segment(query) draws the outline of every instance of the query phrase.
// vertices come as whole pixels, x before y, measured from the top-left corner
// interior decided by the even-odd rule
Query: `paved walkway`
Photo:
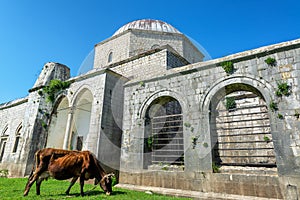
[[[150,194],[154,193],[173,196],[180,197],[185,197],[202,200],[276,200],[274,199],[257,197],[249,196],[233,195],[229,194],[213,193],[206,193],[202,192],[194,191],[183,190],[166,188],[156,187],[142,186],[126,184],[118,184],[114,187],[121,188],[131,190],[140,191],[144,191]]]

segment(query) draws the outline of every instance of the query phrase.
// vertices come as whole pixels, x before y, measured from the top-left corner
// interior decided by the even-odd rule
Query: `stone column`
[[[74,115],[73,107],[70,107],[70,110],[68,114],[67,124],[66,129],[64,141],[63,145],[63,149],[69,149],[70,143],[71,134],[73,122],[73,113]]]

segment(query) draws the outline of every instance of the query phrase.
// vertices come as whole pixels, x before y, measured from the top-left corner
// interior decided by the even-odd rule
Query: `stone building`
[[[95,45],[94,64],[92,69],[76,77],[70,77],[70,71],[67,66],[57,63],[46,63],[27,97],[9,102],[0,105],[0,169],[8,169],[10,176],[22,177],[29,174],[32,168],[34,151],[46,147],[52,147],[68,149],[89,150],[95,154],[107,170],[119,172],[119,183],[199,191],[208,193],[231,194],[273,198],[300,199],[300,88],[299,84],[300,70],[300,40],[289,41],[239,53],[208,61],[203,61],[204,55],[186,36],[169,24],[158,20],[138,20],[125,25],[115,32],[113,36]]]

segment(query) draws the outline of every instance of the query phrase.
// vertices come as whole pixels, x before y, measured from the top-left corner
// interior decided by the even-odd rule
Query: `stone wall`
[[[0,136],[0,153],[2,157],[0,164],[0,169],[9,169],[9,174],[13,174],[17,175],[21,174],[22,170],[25,166],[23,161],[21,160],[21,156],[22,148],[24,148],[24,119],[28,98],[19,99],[5,104],[0,105],[0,131],[1,129]],[[17,140],[18,133],[20,133],[20,137],[18,143]],[[4,142],[6,142],[5,148],[3,150]]]
[[[280,179],[278,176],[268,175],[243,174],[221,173],[216,174],[212,173],[196,172],[178,172],[163,170],[165,171],[146,171],[142,173],[126,172],[120,172],[120,182],[124,184],[130,184],[146,186],[151,186],[167,188],[173,188],[185,190],[200,191],[206,193],[218,193],[260,197],[268,198],[281,199],[285,197],[286,195],[282,189],[282,184]]]
[[[171,47],[167,45],[168,46],[164,46],[160,49],[151,50],[142,54],[135,56],[130,58],[125,61],[107,66],[112,70],[121,75],[130,79],[139,79],[143,77],[151,77],[159,75],[163,73],[166,73],[168,69],[182,66],[189,63],[187,61],[175,52]]]
[[[300,168],[300,161],[298,140],[299,132],[299,120],[294,113],[300,109],[299,98],[300,93],[298,89],[299,85],[300,53],[300,40],[293,41],[261,48],[236,54],[219,59],[190,65],[179,68],[171,69],[165,74],[159,77],[155,77],[148,79],[135,80],[127,83],[125,88],[122,150],[121,159],[121,170],[125,172],[139,171],[143,171],[143,164],[142,164],[144,148],[144,121],[145,113],[149,105],[157,98],[165,96],[170,96],[178,100],[183,109],[183,122],[189,125],[184,128],[185,162],[185,172],[212,172],[212,161],[211,150],[213,145],[211,140],[210,125],[210,106],[216,104],[226,95],[236,90],[240,90],[253,91],[257,89],[268,106],[272,102],[276,102],[279,110],[275,111],[268,109],[272,138],[274,146],[279,177],[300,177],[298,169]],[[279,82],[286,82],[290,87],[290,95],[278,97],[276,94]],[[234,72],[227,75],[220,65],[223,61],[232,61],[234,64]],[[275,66],[270,66],[264,62],[269,57],[275,58],[277,62]],[[192,144],[192,138],[197,138],[196,144]],[[145,84],[143,86],[139,84],[142,80]],[[285,182],[284,188],[289,184]],[[300,187],[298,182],[295,187]],[[281,115],[284,117],[277,117]]]
[[[193,63],[202,61],[204,56],[185,36],[181,34],[169,33],[164,33],[152,31],[136,30],[128,30],[121,34],[108,39],[96,45],[95,49],[94,68],[101,68],[113,63],[119,62],[128,58],[139,55],[156,48],[162,47],[168,45],[172,47],[180,56],[186,59],[189,63]],[[110,63],[108,60],[109,55],[112,51],[112,60]]]
[[[96,45],[95,46],[95,47],[94,68],[101,68],[108,65],[108,57],[110,52],[112,52],[112,61],[111,63],[117,62],[128,58],[129,56],[130,37],[130,33],[126,33],[119,36],[110,38]]]

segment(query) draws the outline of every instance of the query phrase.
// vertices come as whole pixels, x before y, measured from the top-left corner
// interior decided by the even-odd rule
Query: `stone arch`
[[[63,95],[62,95],[58,97],[56,102],[50,115],[50,119],[48,133],[47,138],[46,147],[60,148],[64,148],[63,147],[65,136],[67,126],[68,114],[70,111],[70,106],[69,101],[67,97]]]
[[[237,76],[226,79],[215,84],[209,91],[210,93],[206,95],[201,107],[204,112],[209,110],[207,117],[209,120],[209,130],[213,147],[212,152],[213,162],[221,165],[240,166],[276,167],[276,160],[271,128],[271,117],[268,107],[269,103],[274,97],[271,85],[263,81],[254,79],[254,77],[239,77]],[[232,108],[228,103],[229,100],[234,103]]]
[[[84,86],[76,93],[72,106],[72,110],[73,114],[71,125],[71,136],[69,139],[69,146],[71,149],[82,150],[87,149],[88,143],[88,136],[89,132],[91,115],[93,102],[94,100],[93,95],[91,91],[88,87]]]
[[[222,80],[217,81],[204,93],[206,94],[202,96],[200,100],[200,111],[207,112],[209,111],[211,99],[218,98],[220,94],[225,93],[226,93],[226,86],[229,85],[236,83],[242,83],[246,85],[252,86],[254,88],[262,95],[265,100],[265,101],[269,102],[273,99],[275,99],[275,95],[274,94],[275,88],[269,83],[264,80],[260,79],[259,78],[259,77],[248,75],[250,76],[242,76],[236,75],[238,76],[231,76]]]
[[[148,168],[149,166],[154,167],[161,163],[170,165],[184,165],[184,147],[183,124],[183,120],[186,107],[186,103],[177,93],[167,90],[163,90],[165,91],[160,91],[150,96],[144,103],[141,108],[141,117],[143,118],[144,130],[144,168]]]
[[[142,104],[139,110],[139,117],[140,119],[144,119],[146,114],[147,109],[152,102],[156,99],[163,96],[168,96],[172,97],[178,101],[179,101],[180,104],[182,108],[183,115],[185,116],[187,111],[187,107],[188,103],[186,99],[180,94],[176,92],[169,90],[165,89],[156,92],[149,96]]]

